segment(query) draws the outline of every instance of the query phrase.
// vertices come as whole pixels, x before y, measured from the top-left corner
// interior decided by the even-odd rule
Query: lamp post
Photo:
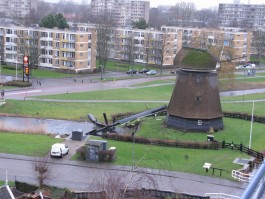
[[[18,59],[17,61],[18,57],[18,54],[16,54],[16,81],[17,79],[17,63]]]
[[[254,118],[253,114],[254,116],[254,102],[253,100],[252,114],[251,118],[251,122],[250,135],[249,146],[249,150],[251,148],[252,136],[253,122]]]

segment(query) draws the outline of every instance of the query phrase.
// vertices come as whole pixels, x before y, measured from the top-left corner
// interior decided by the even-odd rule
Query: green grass
[[[137,87],[146,86],[159,84],[163,85],[164,84],[170,84],[174,85],[175,84],[175,80],[171,79],[167,79],[169,80],[159,80],[148,82],[137,84],[133,85],[133,87]]]
[[[141,88],[128,88],[130,89],[124,88],[120,89],[104,90],[85,92],[78,93],[74,93],[55,95],[41,96],[37,98],[59,99],[72,100],[74,99],[79,100],[102,100],[100,99],[107,100],[159,100],[169,100],[171,96],[171,93],[174,87],[174,84],[170,85],[164,85],[155,87]]]
[[[11,187],[14,187],[15,186],[15,182],[11,181],[8,181],[8,185]],[[0,187],[4,185],[5,185],[5,181],[0,181]]]
[[[31,72],[31,77],[38,78],[57,78],[72,77],[76,76],[75,74],[71,74],[61,73],[50,70],[44,70],[36,69],[32,69]],[[2,66],[1,74],[2,72],[2,74],[15,76],[16,74],[16,70],[12,69],[9,69],[5,68]],[[22,74],[22,69],[18,69],[17,72],[18,76],[21,76]]]
[[[126,62],[122,62],[108,61],[106,66],[106,70],[110,71],[123,72],[127,71],[133,67],[131,66],[127,63]],[[142,64],[143,65],[135,63],[134,62],[133,69],[137,70],[138,69],[139,71],[144,68],[146,68],[146,66]],[[148,66],[149,69],[153,69],[155,68],[151,67]],[[98,67],[98,64],[97,65]]]
[[[151,118],[144,118],[142,123],[141,128],[137,133],[137,136],[141,136],[151,138],[169,139],[176,140],[189,140],[194,141],[205,142],[207,133],[183,132],[177,131],[173,129],[165,128],[163,124],[165,117],[159,117],[163,120],[155,120]],[[225,126],[224,130],[214,133],[215,139],[221,142],[224,140],[231,143],[232,141],[237,144],[241,143],[248,148],[249,143],[250,125],[250,121],[239,120],[239,119],[224,118],[224,126]],[[265,124],[257,123],[253,123],[253,131],[252,148],[259,151],[265,150],[265,145],[264,132]]]
[[[238,169],[242,166],[232,163],[235,158],[239,157],[244,158],[248,158],[248,156],[238,151],[234,151],[226,149],[224,150],[209,150],[189,149],[169,147],[164,147],[138,144],[134,144],[134,159],[136,164],[140,163],[139,164],[140,167],[145,167],[164,170],[177,171],[212,176],[212,172],[206,173],[202,166],[207,162],[212,163],[212,167],[222,168],[228,171],[222,173],[222,177],[231,179],[231,171],[234,169]],[[133,161],[132,155],[133,145],[132,143],[122,142],[118,141],[108,140],[108,147],[114,146],[117,148],[116,161],[112,164],[121,165],[132,165]],[[183,157],[186,155],[190,156],[187,160]],[[219,177],[219,172],[215,173],[215,177]],[[92,139],[97,139],[99,138],[92,137]],[[143,161],[139,160],[143,159]]]
[[[265,64],[265,58],[259,58],[260,64]],[[257,59],[255,57],[251,56],[250,59],[250,61],[257,61]]]
[[[81,117],[86,118],[88,113],[95,115],[99,120],[103,121],[102,113],[106,112],[109,118],[111,114],[127,112],[137,112],[152,108],[159,107],[165,104],[159,103],[108,103],[110,102],[104,103],[75,103],[49,102],[27,101],[6,100],[6,104],[0,107],[0,114],[18,114],[24,116],[31,116],[45,118],[70,119],[68,120],[80,120]]]
[[[52,144],[59,142],[62,140],[53,138],[47,135],[22,134],[16,133],[7,133],[1,132],[0,135],[0,153],[17,154],[21,155],[34,156],[42,156],[48,153]]]

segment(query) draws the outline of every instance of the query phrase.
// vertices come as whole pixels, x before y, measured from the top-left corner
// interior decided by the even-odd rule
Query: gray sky
[[[187,2],[193,2],[195,5],[197,9],[208,8],[214,7],[218,7],[218,4],[221,3],[233,3],[233,0],[163,0],[150,0],[151,7],[156,7],[159,5],[174,5],[178,2],[184,1]],[[246,4],[250,1],[251,4],[265,4],[265,2],[264,0],[240,0],[240,2]],[[51,2],[56,2],[60,0],[58,0],[45,0]],[[82,1],[80,0],[72,0],[79,3]],[[87,1],[90,2],[90,0]]]

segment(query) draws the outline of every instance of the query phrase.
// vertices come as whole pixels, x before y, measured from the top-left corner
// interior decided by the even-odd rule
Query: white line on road
[[[42,90],[32,90],[28,91],[26,90],[24,91],[16,92],[6,93],[6,96],[17,95],[19,94],[32,93],[42,92]]]

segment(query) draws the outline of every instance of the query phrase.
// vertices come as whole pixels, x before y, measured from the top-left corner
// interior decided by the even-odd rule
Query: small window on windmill
[[[201,81],[201,75],[199,74],[197,74],[196,79],[197,83],[200,83]]]
[[[201,100],[201,97],[200,96],[196,96],[196,101],[198,104]]]
[[[202,120],[198,120],[198,126],[201,126],[202,124]]]

